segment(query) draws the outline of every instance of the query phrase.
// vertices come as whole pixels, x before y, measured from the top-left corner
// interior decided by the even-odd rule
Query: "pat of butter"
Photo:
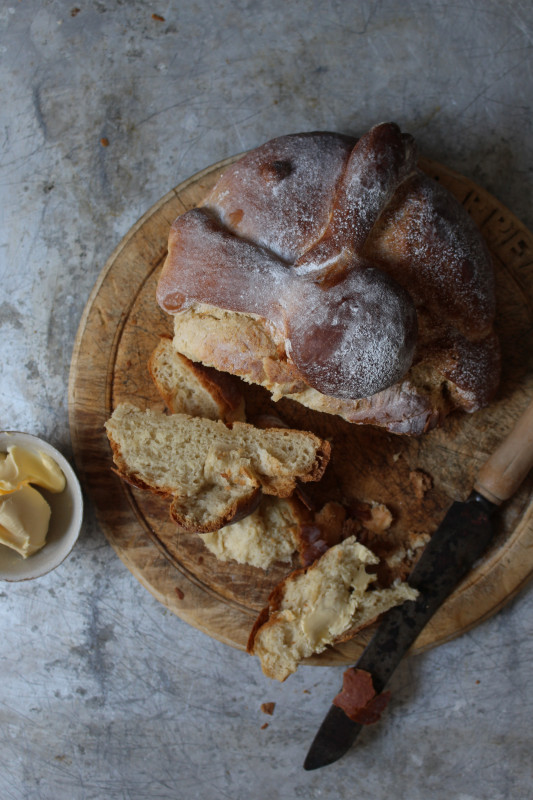
[[[25,558],[39,550],[44,546],[49,524],[51,512],[50,507],[39,491],[24,483],[20,488],[13,492],[0,496],[0,543],[12,548]]]
[[[0,454],[0,495],[18,490],[24,484],[33,483],[52,492],[61,492],[65,487],[65,478],[62,471],[52,458],[43,452],[33,453],[15,445],[8,448],[8,454]]]
[[[305,615],[302,621],[302,629],[312,643],[320,644],[324,641],[328,641],[331,629],[341,614],[343,608],[337,608],[326,605],[316,607],[309,613]]]
[[[321,594],[317,599],[315,604],[308,608],[301,620],[301,630],[314,647],[327,643],[335,636],[340,635],[349,625],[350,620],[360,600],[372,579],[362,564],[350,581],[352,593],[347,588],[339,587],[335,590]]]

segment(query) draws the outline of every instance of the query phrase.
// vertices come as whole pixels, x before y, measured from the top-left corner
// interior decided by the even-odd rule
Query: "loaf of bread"
[[[264,674],[281,682],[295,671],[302,660],[354,635],[356,631],[369,624],[391,607],[416,598],[417,592],[406,583],[398,583],[386,589],[373,588],[372,583],[377,577],[367,571],[367,567],[375,567],[379,559],[352,536],[330,548],[308,568],[294,571],[276,587],[269,598],[269,605],[259,616],[252,630],[248,644],[248,652],[259,657]]]
[[[170,336],[161,336],[160,341],[152,353],[148,363],[149,371],[155,385],[169,410],[173,413],[184,413],[200,417],[227,422],[245,421],[245,408],[244,397],[238,386],[238,380],[232,376],[191,361],[175,350]]]
[[[246,423],[235,422],[231,429],[222,422],[180,414],[169,415],[151,410],[142,411],[129,402],[118,405],[105,426],[112,450],[117,474],[133,485],[171,498],[170,516],[185,530],[200,532],[214,531],[250,512],[258,503],[261,493],[283,497],[290,496],[298,482],[316,481],[322,477],[330,456],[330,444],[311,433],[288,429],[260,430]]]
[[[449,192],[418,169],[415,141],[391,122],[376,126],[358,140],[330,132],[282,136],[249,153],[227,169],[201,206],[180,216],[171,226],[168,256],[156,291],[160,306],[174,317],[174,347],[190,359],[268,387],[274,398],[289,397],[313,409],[340,415],[350,422],[380,425],[395,433],[420,434],[434,427],[455,407],[471,412],[488,403],[499,382],[499,347],[493,328],[495,309],[493,267],[485,243],[469,215]]]

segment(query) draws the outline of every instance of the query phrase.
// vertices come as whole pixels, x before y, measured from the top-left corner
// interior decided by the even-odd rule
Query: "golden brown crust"
[[[191,518],[182,507],[182,503],[178,498],[174,498],[170,506],[170,518],[181,528],[183,532],[192,533],[209,533],[218,530],[226,525],[237,521],[247,516],[254,511],[260,501],[262,493],[260,486],[256,486],[247,497],[243,497],[238,500],[222,515],[199,528],[196,520]]]
[[[294,365],[278,355],[278,349],[273,341],[266,345],[267,330],[263,328],[263,338],[258,349],[254,349],[261,323],[245,315],[236,314],[231,317],[212,309],[190,310],[175,317],[175,346],[192,358],[221,370],[233,372],[249,382],[263,385],[272,392],[275,399],[285,396],[316,410],[340,416],[352,423],[378,425],[398,434],[420,435],[438,426],[455,407],[471,412],[488,404],[498,388],[500,369],[500,352],[497,336],[492,333],[480,341],[471,342],[459,335],[443,334],[441,339],[420,346],[419,358],[402,381],[370,397],[350,400],[323,395],[311,389],[295,373]]]
[[[252,655],[254,654],[254,647],[255,639],[259,630],[268,628],[271,625],[275,624],[276,620],[272,618],[275,612],[280,610],[284,594],[287,581],[293,579],[298,575],[306,573],[310,567],[304,567],[295,570],[288,575],[279,583],[276,586],[268,597],[268,605],[261,610],[251,630],[247,645],[247,652]]]
[[[133,473],[116,468],[112,468],[113,472],[124,481],[135,488],[172,500],[169,511],[170,517],[180,528],[183,533],[207,533],[218,530],[229,523],[236,522],[252,513],[259,503],[262,495],[261,486],[252,488],[249,496],[241,498],[233,504],[226,514],[202,526],[200,531],[197,521],[189,517],[181,508],[181,504],[174,496],[170,488],[157,488],[147,483]],[[110,442],[114,453],[118,450],[117,446]]]
[[[312,471],[299,477],[299,480],[304,483],[314,481],[319,481],[323,476],[331,457],[331,444],[326,440],[321,440],[317,437],[314,437],[321,443],[317,450],[315,463]]]
[[[285,395],[317,410],[339,415],[354,423],[379,425],[395,433],[418,435],[438,425],[455,407],[471,412],[491,401],[499,382],[500,362],[498,342],[492,330],[495,309],[493,269],[487,247],[470,217],[450,193],[414,166],[413,142],[392,124],[377,126],[358,141],[334,134],[303,134],[272,140],[246,156],[226,171],[202,207],[177,219],[170,233],[169,256],[157,291],[161,306],[176,316],[174,346],[190,358],[267,387],[276,399]],[[393,294],[406,321],[404,346],[409,350],[409,307],[415,305],[419,337],[410,369],[401,369],[401,381],[393,378],[394,369],[375,380],[383,387],[356,399],[351,390],[334,391],[351,383],[353,374],[370,366],[371,347],[361,364],[355,354],[365,348],[359,342],[341,364],[331,365],[336,345],[328,332],[328,315],[315,322],[315,284],[331,314],[340,307],[335,294],[342,285],[341,297],[358,297],[356,305],[369,311],[373,284],[365,285],[363,299],[345,277],[370,274],[385,281],[377,308],[389,307]],[[341,315],[337,323],[356,333],[355,320]],[[204,271],[204,284],[197,276]]]
[[[268,388],[280,385],[282,395],[305,390],[307,386],[292,363],[287,360],[283,345],[276,343],[271,337],[271,333],[263,321],[250,315],[230,313],[212,306],[202,306],[176,315],[174,321],[174,345],[177,350],[185,354],[190,359],[236,375],[251,383],[264,385]]]
[[[470,216],[445,188],[418,169],[398,190],[391,202],[377,221],[365,244],[365,250],[377,265],[408,288],[417,306],[425,309],[435,321],[443,320],[465,338],[476,342],[491,334],[495,311],[494,276],[492,261],[487,246]]]
[[[336,502],[327,502],[321,509],[313,513],[302,507],[297,534],[297,546],[300,560],[302,567],[308,567],[322,555],[330,547],[340,542],[343,537],[343,531],[346,518],[346,510],[342,505]]]
[[[285,477],[279,475],[269,479],[267,475],[262,477],[264,481],[262,485],[265,494],[272,494],[285,498],[290,496],[294,491],[298,481],[303,483],[319,481],[323,475],[331,457],[331,445],[328,441],[317,436],[310,431],[304,430],[295,431],[286,427],[272,427],[266,429],[266,435],[277,432],[288,437],[295,432],[311,441],[315,450],[315,459],[311,467],[301,474],[294,473]],[[240,428],[254,427],[246,423],[237,421],[230,427],[238,433]]]
[[[324,413],[336,414],[353,423],[379,425],[395,433],[417,435],[424,433],[439,424],[455,406],[464,403],[460,398],[455,402],[452,396],[453,387],[443,390],[447,382],[446,376],[438,373],[431,362],[415,365],[402,382],[372,396],[355,400],[346,400],[321,394],[311,389],[295,374],[294,366],[284,358],[278,358],[276,345],[270,340],[270,349],[265,346],[267,331],[263,328],[260,348],[254,349],[261,323],[245,315],[229,315],[216,309],[200,309],[175,316],[175,347],[189,357],[219,369],[232,372],[249,382],[263,385],[272,392],[274,398],[287,397]],[[426,380],[425,372],[430,372],[430,380]]]
[[[228,423],[245,420],[245,410],[244,397],[234,376],[197,362],[192,361],[172,347],[172,357],[178,361],[184,374],[189,376],[189,383],[197,383],[210,397],[217,407],[218,417]],[[164,333],[148,360],[148,370],[155,385],[170,412],[174,413],[183,411],[181,404],[176,408],[175,387],[171,387],[161,380],[159,369],[159,362],[167,350],[168,343],[172,343],[172,337]]]
[[[319,560],[308,566],[295,570],[285,577],[274,589],[268,599],[268,605],[261,610],[250,632],[247,644],[247,652],[251,655],[257,655],[255,648],[255,643],[259,633],[263,634],[268,631],[270,627],[274,627],[279,624],[280,616],[287,585],[298,577],[319,566]],[[382,610],[371,616],[364,618],[361,622],[353,624],[341,633],[331,638],[330,647],[348,641],[361,631],[377,622],[384,612]],[[274,673],[267,673],[269,676],[284,681],[289,673],[282,677]],[[396,599],[396,603],[404,601],[405,597]]]
[[[144,491],[149,491],[154,494],[164,497],[172,497],[172,492],[169,487],[154,487],[144,481],[137,475],[131,472],[128,468],[122,456],[122,452],[119,444],[113,439],[112,435],[108,431],[108,440],[112,451],[113,459],[115,466],[111,468],[116,475],[130,485]]]
[[[271,607],[267,606],[262,609],[257,617],[251,630],[248,638],[246,650],[249,654],[253,654],[253,647],[255,638],[258,631],[263,625],[267,623],[270,615],[270,608]]]
[[[285,137],[245,156],[236,168],[229,168],[204,205],[183,215],[171,226],[169,251],[156,291],[162,308],[174,314],[199,303],[207,303],[236,312],[252,313],[269,322],[285,345],[286,353],[306,383],[324,393],[347,398],[371,395],[400,379],[412,361],[416,337],[416,313],[410,296],[399,283],[360,255],[374,222],[399,185],[415,169],[415,150],[411,137],[401,133],[396,125],[389,123],[376,126],[349,150],[344,147],[337,162],[343,166],[333,186],[330,174],[322,175],[330,210],[320,205],[318,185],[310,192],[309,181],[316,180],[315,169],[323,167],[322,157],[331,146],[338,147],[338,140],[332,135],[318,133],[320,156],[313,137]],[[285,164],[287,169],[266,177],[264,167]],[[246,187],[253,187],[258,197],[246,207]],[[289,232],[289,249],[278,239],[285,226]],[[297,223],[287,217],[287,205],[296,213]],[[283,212],[272,221],[272,212],[279,204]],[[302,232],[309,228],[307,221],[319,216],[305,237]],[[286,156],[274,155],[278,147]]]
[[[271,593],[268,598],[268,605],[263,608],[259,614],[252,628],[248,639],[247,648],[247,652],[253,656],[255,653],[254,646],[257,635],[260,629],[264,632],[270,627],[278,624],[278,615],[281,610],[288,583],[292,582],[298,577],[318,567],[319,561],[317,560],[311,564],[294,570],[278,583]],[[367,620],[361,625],[351,627],[335,638],[332,644],[341,643],[350,639],[360,630],[372,624],[378,618],[376,617],[370,620]]]

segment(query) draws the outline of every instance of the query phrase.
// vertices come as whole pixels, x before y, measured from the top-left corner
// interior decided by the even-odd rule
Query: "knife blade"
[[[408,583],[419,591],[418,598],[391,609],[383,617],[376,632],[354,668],[371,674],[374,688],[377,694],[382,692],[397,666],[432,616],[483,554],[492,540],[494,533],[491,516],[502,502],[513,495],[533,465],[533,400],[511,432],[481,469],[473,490],[466,501],[453,503],[439,527],[430,540],[417,564],[408,579]],[[313,770],[335,762],[347,752],[355,741],[363,726],[351,720],[340,707],[332,705],[314,739],[304,762],[304,769]]]

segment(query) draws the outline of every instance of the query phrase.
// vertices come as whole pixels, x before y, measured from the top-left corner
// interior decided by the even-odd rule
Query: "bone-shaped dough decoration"
[[[499,349],[493,326],[495,311],[494,273],[489,251],[472,218],[450,192],[416,166],[416,149],[412,137],[402,133],[394,122],[375,126],[358,141],[336,133],[305,133],[278,137],[250,151],[225,170],[201,206],[180,216],[171,226],[168,254],[156,292],[161,307],[175,316],[175,346],[192,358],[267,386],[277,398],[287,394],[309,406],[344,416],[349,421],[381,424],[396,432],[420,433],[436,425],[455,405],[472,411],[488,402],[499,381]],[[213,323],[220,319],[220,336],[218,340]]]
[[[285,343],[285,350],[309,385],[323,393],[350,398],[372,395],[399,380],[411,365],[416,343],[417,317],[411,297],[395,280],[360,256],[362,248],[375,222],[400,185],[416,168],[416,153],[412,137],[402,134],[396,125],[389,123],[374,127],[352,150],[336,184],[320,235],[293,252],[264,245],[231,231],[232,219],[226,219],[218,206],[208,203],[179,217],[172,226],[169,241],[169,254],[158,287],[158,300],[164,310],[175,314],[199,303],[262,317],[274,326]],[[275,161],[267,178],[277,186],[295,176],[291,160]],[[242,210],[239,224],[248,211]]]

